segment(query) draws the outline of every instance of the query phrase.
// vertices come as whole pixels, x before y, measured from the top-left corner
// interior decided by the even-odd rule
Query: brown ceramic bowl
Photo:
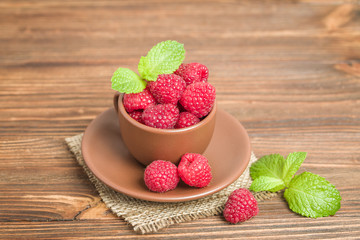
[[[216,102],[210,113],[201,121],[197,124],[186,128],[176,129],[159,129],[147,126],[138,122],[128,115],[123,105],[122,95],[117,92],[114,96],[114,107],[117,112],[122,140],[130,152],[138,161],[146,166],[155,160],[165,160],[177,164],[184,153],[198,153],[202,154],[210,143],[215,128]]]

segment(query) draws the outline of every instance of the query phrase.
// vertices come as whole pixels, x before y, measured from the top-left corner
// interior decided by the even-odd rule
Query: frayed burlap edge
[[[231,192],[239,188],[249,188],[252,181],[249,172],[250,165],[257,160],[256,156],[252,153],[249,165],[241,176],[233,183],[224,189],[209,196],[196,200],[184,202],[172,203],[168,203],[152,202],[133,198],[112,190],[95,177],[86,165],[82,156],[81,149],[81,144],[83,133],[75,136],[67,138],[65,140],[70,150],[74,155],[77,161],[83,168],[90,180],[95,186],[101,198],[108,208],[110,208],[117,216],[121,217],[131,225],[135,231],[139,231],[143,234],[158,231],[159,229],[167,227],[173,224],[213,216],[222,213],[226,201]],[[258,192],[253,195],[259,202],[270,198],[276,195],[276,193],[264,192]]]

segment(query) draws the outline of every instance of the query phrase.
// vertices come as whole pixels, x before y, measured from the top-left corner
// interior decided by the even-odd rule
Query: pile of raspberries
[[[196,187],[200,188],[205,187],[209,184],[212,178],[211,169],[206,157],[200,154],[192,153],[185,153],[182,157],[178,166],[168,161],[158,160],[154,161],[146,167],[144,174],[144,181],[149,190],[161,193],[175,189],[181,179],[186,184],[192,187]],[[249,190],[244,188],[239,188],[231,193],[225,205],[223,213],[225,220],[233,224],[246,221],[257,215],[259,210],[257,201]]]
[[[181,179],[184,183],[192,187],[196,187],[200,188],[205,187],[209,184],[212,178],[211,168],[206,157],[200,154],[194,153],[185,153],[182,157],[178,166],[168,161],[160,160],[154,161],[146,167],[144,174],[144,181],[149,190],[160,193],[175,189]]]
[[[215,89],[211,84],[207,82],[209,73],[208,69],[205,65],[198,63],[190,63],[186,64],[181,64],[179,68],[172,74],[160,74],[155,82],[149,82],[144,90],[139,93],[124,94],[123,101],[124,106],[129,115],[137,121],[148,126],[158,128],[165,129],[182,128],[191,126],[196,124],[209,114],[213,107],[216,94]]]
[[[207,82],[209,73],[207,67],[199,63],[180,64],[182,65],[172,74],[163,74],[159,75],[156,81],[148,83],[145,89],[139,93],[124,94],[123,100],[123,104],[129,115],[137,121],[148,126],[163,129],[168,129],[189,127],[198,123],[209,114],[213,107],[216,95],[215,89],[211,84]],[[160,160],[153,161],[144,171],[144,182],[150,191],[162,193],[175,189],[181,180],[187,185],[200,188],[205,187],[211,182],[212,178],[211,168],[206,157],[200,154],[194,153],[186,153],[182,157],[178,166],[168,161]],[[259,210],[256,200],[250,191],[243,188],[234,191],[229,197],[225,205],[223,213],[224,218],[229,222],[234,224],[245,221],[257,215]]]

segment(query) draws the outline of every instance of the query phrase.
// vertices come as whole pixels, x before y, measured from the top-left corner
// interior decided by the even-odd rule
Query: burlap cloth
[[[174,224],[215,215],[222,213],[225,204],[230,193],[236,189],[241,188],[249,188],[252,181],[249,172],[250,165],[257,160],[256,156],[252,153],[249,165],[241,176],[234,182],[223,190],[201,199],[184,202],[170,203],[166,203],[154,202],[136,199],[115,191],[108,187],[95,177],[85,164],[81,152],[81,142],[83,134],[81,134],[65,139],[71,151],[75,156],[77,161],[83,168],[90,180],[95,186],[106,206],[112,210],[117,216],[121,217],[131,225],[135,231],[139,231],[144,234],[145,233],[154,232],[160,229]],[[263,192],[254,193],[255,198],[260,201],[273,197],[277,193]]]

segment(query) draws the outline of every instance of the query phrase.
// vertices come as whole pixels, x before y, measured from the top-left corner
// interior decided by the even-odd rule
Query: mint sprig
[[[183,61],[185,57],[185,50],[183,45],[175,41],[168,40],[168,41],[161,42],[152,48],[148,53],[146,57],[141,57],[138,67],[139,75],[129,69],[125,68],[120,68],[115,71],[111,79],[113,89],[122,93],[138,93],[142,91],[146,88],[147,81],[156,81],[158,75],[163,74],[168,74],[172,73],[176,71]]]
[[[137,93],[143,91],[143,89],[145,89],[147,83],[143,80],[134,72],[129,69],[125,68],[118,68],[114,73],[112,79],[111,78],[112,85],[112,89],[113,89],[122,93]]]
[[[268,191],[275,192],[285,188],[285,184],[282,178],[283,174],[284,158],[279,154],[272,154],[263,157],[253,164],[250,169],[250,174],[254,181],[253,182],[249,190],[258,191],[263,191],[267,190]]]
[[[329,216],[335,214],[340,207],[341,197],[338,190],[324,178],[312,173],[308,172],[303,172],[303,173],[294,177],[289,186],[284,193],[284,197],[288,203],[290,209],[295,212],[304,216],[313,218]]]
[[[253,164],[250,169],[250,174],[254,181],[253,182],[249,190],[258,191],[265,191],[276,192],[285,188],[289,183],[292,177],[298,170],[306,157],[306,152],[295,152],[288,155],[286,159],[279,154],[273,154],[265,156],[261,158]],[[269,186],[274,186],[270,189]]]
[[[293,152],[295,153],[290,153],[287,157],[284,163],[283,170],[283,177],[282,175],[283,181],[284,181],[286,186],[288,186],[291,180],[294,175],[299,169],[301,165],[304,161],[307,155],[307,153],[305,152]]]
[[[265,176],[260,176],[254,180],[250,188],[250,190],[255,191],[265,191],[276,192],[285,188],[285,187],[284,183],[282,179],[273,177]]]
[[[175,41],[168,40],[160,43],[153,47],[148,53],[146,57],[141,57],[138,67],[138,72],[140,73],[141,77],[149,81],[156,81],[158,74],[169,74],[174,72],[180,66],[183,61],[185,57],[185,50],[183,45]]]
[[[289,154],[286,159],[279,154],[273,154],[262,157],[250,167],[250,174],[253,180],[249,190],[256,191],[265,191],[276,192],[285,189],[284,196],[291,210],[301,215],[314,218],[334,215],[340,208],[341,197],[339,192],[336,188],[323,178],[315,174],[309,172],[305,172],[294,177],[294,175],[299,169],[306,157],[306,152],[295,152]]]

